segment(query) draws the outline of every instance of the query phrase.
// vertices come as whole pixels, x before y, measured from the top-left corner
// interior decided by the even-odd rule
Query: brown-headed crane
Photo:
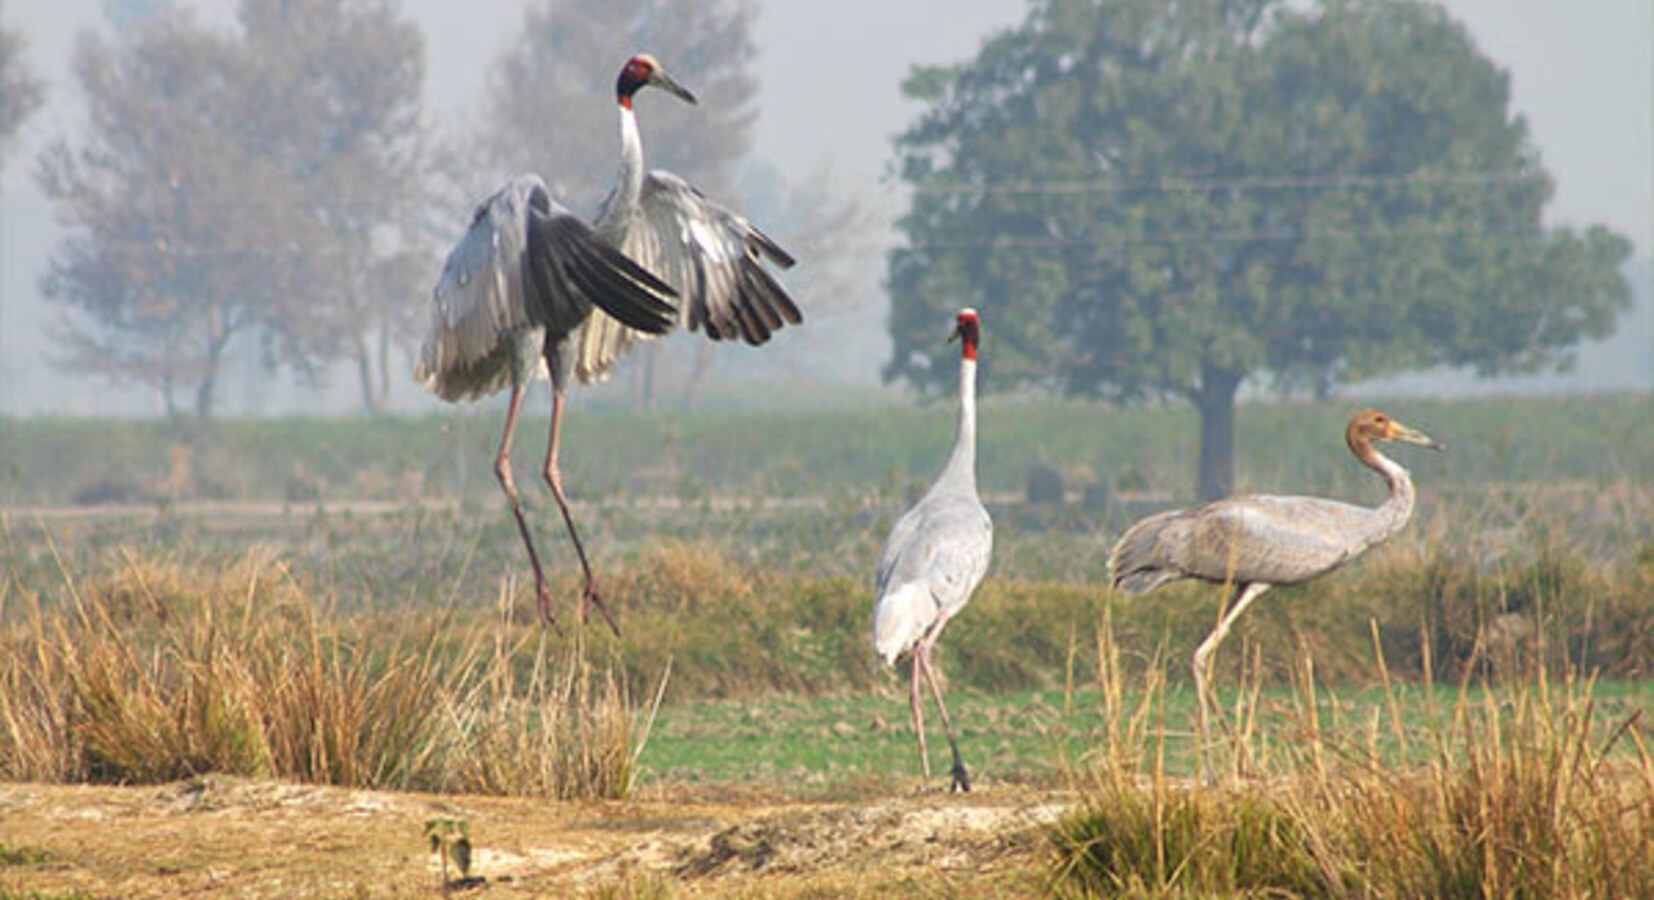
[[[433,295],[431,323],[417,364],[416,379],[448,401],[473,399],[511,388],[506,424],[493,468],[510,504],[534,571],[539,612],[545,621],[556,623],[547,583],[513,479],[510,451],[525,389],[532,380],[549,376],[553,386],[550,434],[542,474],[555,497],[584,573],[582,617],[595,606],[618,635],[618,624],[602,599],[566,499],[558,459],[565,391],[571,380],[585,383],[603,379],[637,338],[663,334],[678,322],[717,341],[736,337],[757,346],[786,324],[802,322],[798,308],[763,263],[789,268],[795,260],[743,217],[710,200],[682,179],[662,171],[646,172],[632,101],[642,89],[652,86],[692,104],[697,101],[647,53],[627,60],[616,83],[621,145],[619,178],[591,226],[552,200],[538,175],[518,175],[477,208],[468,230],[449,255]]]
[[[1254,495],[1225,498],[1197,508],[1166,511],[1145,518],[1127,530],[1112,550],[1107,564],[1113,586],[1131,595],[1146,593],[1168,583],[1189,579],[1235,587],[1233,598],[1209,636],[1197,647],[1192,662],[1198,702],[1199,755],[1204,773],[1211,778],[1208,756],[1211,663],[1213,654],[1242,612],[1270,587],[1303,583],[1333,571],[1397,533],[1411,518],[1416,496],[1409,471],[1377,450],[1373,443],[1392,440],[1441,450],[1442,444],[1374,409],[1357,413],[1348,424],[1344,435],[1351,454],[1386,480],[1390,495],[1380,506],[1370,508],[1317,497]]]

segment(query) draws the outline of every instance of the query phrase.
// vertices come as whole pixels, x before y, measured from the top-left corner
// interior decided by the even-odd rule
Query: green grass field
[[[490,464],[503,416],[487,405],[427,417],[231,420],[185,437],[156,421],[31,419],[0,421],[0,506],[56,505],[90,501],[155,502],[178,496],[294,502],[431,498],[496,500]],[[573,496],[591,500],[645,497],[787,499],[901,494],[932,477],[952,440],[954,409],[946,402],[917,405],[884,398],[857,409],[634,411],[577,408],[567,425],[566,470]],[[1654,395],[1629,394],[1573,397],[1454,399],[1389,398],[1242,404],[1237,417],[1236,464],[1240,489],[1354,491],[1371,477],[1349,459],[1340,437],[1349,414],[1364,405],[1379,405],[1447,442],[1449,453],[1412,459],[1424,484],[1492,485],[1516,482],[1609,482],[1654,479]],[[1113,406],[993,396],[983,402],[979,461],[984,491],[1020,492],[1030,465],[1043,462],[1067,473],[1074,490],[1094,482],[1115,490],[1150,489],[1186,498],[1194,468],[1197,420],[1187,405]],[[546,423],[531,418],[522,423],[521,470],[532,472]]]
[[[888,691],[840,697],[706,702],[662,710],[641,759],[644,779],[754,787],[805,798],[851,796],[917,784],[919,765],[905,692],[892,676]],[[1069,692],[1056,689],[992,693],[970,690],[952,692],[948,702],[966,760],[974,779],[1055,786],[1067,785],[1106,744],[1109,725],[1100,692],[1093,687]],[[1450,740],[1460,687],[1404,684],[1393,689],[1408,746],[1404,755],[1391,722],[1391,695],[1380,688],[1323,689],[1318,698],[1319,726],[1323,745],[1356,760],[1375,748],[1382,765],[1398,768],[1427,762],[1434,752],[1433,734]],[[1169,774],[1185,777],[1196,771],[1193,688],[1169,687],[1154,709],[1148,751],[1160,755]],[[1293,687],[1278,686],[1262,689],[1257,700],[1257,732],[1249,740],[1249,751],[1289,758],[1304,741],[1304,722]],[[1654,682],[1598,682],[1593,688],[1601,740],[1639,709],[1654,705]],[[927,696],[927,725],[933,774],[945,780],[949,757],[942,730]],[[1484,685],[1466,688],[1465,703],[1478,708],[1499,695]],[[1233,711],[1239,691],[1232,687],[1219,693],[1226,709]],[[1144,698],[1136,691],[1125,698],[1127,707],[1134,710]]]

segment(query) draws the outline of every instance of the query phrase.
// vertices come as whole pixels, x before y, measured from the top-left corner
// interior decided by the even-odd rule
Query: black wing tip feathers
[[[599,240],[589,226],[572,215],[554,215],[531,209],[528,216],[532,242],[541,245],[560,240],[564,253],[561,265],[564,274],[591,302],[628,327],[649,334],[664,334],[675,324],[678,310],[671,300],[677,292],[622,253]]]
[[[752,243],[768,258],[784,270],[792,268],[796,263],[795,258],[770,237],[759,229],[755,227],[749,226]]]
[[[707,316],[705,322],[708,337],[716,341],[738,337],[751,346],[763,345],[787,324],[802,323],[802,314],[785,290],[757,259],[749,256],[741,261],[737,274],[737,282],[732,304],[720,321],[714,316]]]

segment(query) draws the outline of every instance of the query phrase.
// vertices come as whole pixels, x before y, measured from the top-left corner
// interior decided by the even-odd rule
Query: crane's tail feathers
[[[1186,576],[1178,572],[1163,569],[1143,570],[1114,575],[1112,584],[1114,588],[1128,595],[1134,596],[1150,592],[1168,583],[1184,579]]]
[[[1187,529],[1190,519],[1187,510],[1173,510],[1145,518],[1128,529],[1111,550],[1108,562],[1108,569],[1112,586],[1129,594],[1134,595],[1148,592],[1168,583],[1190,577],[1177,563],[1177,547],[1188,538]]]
[[[448,402],[471,400],[490,395],[511,384],[512,366],[509,348],[503,345],[486,355],[475,359],[466,359],[459,345],[460,340],[451,329],[437,327],[426,341],[415,369],[415,378],[426,390]],[[544,359],[538,359],[534,377],[547,377]]]
[[[796,262],[793,256],[781,247],[766,234],[757,228],[749,225],[750,239],[753,246],[757,247],[764,256],[784,270],[794,266]]]
[[[917,644],[935,617],[937,607],[928,590],[922,583],[908,583],[887,587],[876,600],[874,622],[874,644],[876,653],[889,665],[895,665],[898,658]]]

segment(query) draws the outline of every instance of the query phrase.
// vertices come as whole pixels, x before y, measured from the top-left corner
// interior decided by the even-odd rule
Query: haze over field
[[[913,120],[918,108],[900,97],[898,84],[912,65],[956,62],[973,54],[986,34],[1020,20],[1026,5],[1018,0],[921,1],[889,4],[858,0],[828,5],[788,0],[760,5],[757,28],[760,115],[742,181],[752,198],[731,198],[738,207],[785,186],[826,177],[835,195],[859,197],[876,211],[878,238],[865,249],[866,263],[843,296],[801,298],[811,319],[805,328],[783,334],[775,353],[722,355],[713,376],[737,392],[761,369],[766,388],[778,379],[872,386],[890,351],[885,329],[884,253],[903,198],[887,171],[893,157],[889,138]],[[1638,304],[1612,339],[1582,350],[1574,373],[1488,383],[1459,375],[1398,377],[1361,389],[1375,393],[1646,388],[1654,378],[1654,138],[1654,7],[1644,0],[1568,5],[1532,0],[1447,0],[1445,6],[1512,77],[1515,109],[1526,116],[1545,165],[1558,183],[1547,217],[1555,224],[1606,223],[1635,243],[1632,277]],[[87,28],[107,28],[104,11],[161,5],[136,2],[14,0],[4,6],[4,25],[27,40],[26,63],[46,83],[47,105],[27,122],[5,161],[0,212],[0,414],[159,414],[161,406],[148,390],[118,390],[97,379],[69,377],[50,363],[57,352],[49,339],[55,313],[39,295],[39,278],[62,235],[32,177],[38,152],[58,136],[75,136],[84,116],[69,66],[77,34]],[[435,0],[405,0],[404,10],[424,32],[428,59],[427,95],[431,113],[445,129],[474,124],[493,62],[520,29],[525,3],[494,3],[474,10]],[[359,405],[349,376],[339,372],[319,395],[262,371],[256,340],[237,342],[221,411],[228,414],[355,410]],[[404,411],[436,407],[408,378],[394,385],[390,406]],[[197,9],[208,23],[231,22],[232,0],[197,0],[176,5]],[[604,145],[616,139],[607,129],[589,138]],[[610,392],[626,390],[624,374]],[[441,261],[430,261],[431,281]],[[423,306],[423,293],[407,301]]]

